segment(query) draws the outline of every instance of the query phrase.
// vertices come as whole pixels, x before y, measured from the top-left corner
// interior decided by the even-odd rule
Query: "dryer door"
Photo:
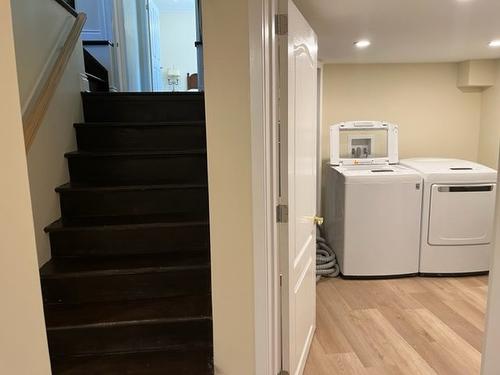
[[[492,239],[495,204],[496,184],[458,185],[444,185],[436,184],[431,186],[430,215],[428,241],[430,245],[468,245],[489,244]]]

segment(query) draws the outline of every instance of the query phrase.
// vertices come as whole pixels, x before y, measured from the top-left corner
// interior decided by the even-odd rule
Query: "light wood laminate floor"
[[[428,374],[451,375],[476,375],[480,374],[481,349],[484,327],[488,276],[455,278],[412,278],[385,280],[350,280],[336,279],[322,280],[317,286],[317,328],[304,375],[399,375]]]

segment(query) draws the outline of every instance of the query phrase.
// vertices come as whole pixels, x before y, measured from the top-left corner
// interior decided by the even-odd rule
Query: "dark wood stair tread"
[[[184,183],[186,184],[160,184],[138,185],[124,185],[120,186],[106,185],[102,186],[102,185],[87,184],[77,183],[68,183],[61,185],[55,189],[56,192],[77,191],[144,191],[149,190],[172,189],[208,189],[208,184]]]
[[[130,353],[104,355],[65,357],[56,357],[52,359],[52,369],[54,375],[213,375],[213,358],[211,345],[200,345],[196,346],[182,347],[165,351],[153,351]]]
[[[143,322],[148,322],[164,320],[211,319],[211,295],[206,295],[193,296],[180,296],[147,300],[74,304],[49,304],[45,306],[46,325],[49,330],[80,328],[84,326],[96,326],[123,324],[139,324]]]
[[[128,122],[105,122],[75,123],[74,126],[76,128],[107,128],[105,127],[118,128],[122,127],[124,128],[129,127],[136,128],[159,127],[185,126],[188,127],[205,127],[205,121],[198,121],[194,120],[192,121],[188,121],[148,122]]]
[[[71,257],[53,258],[42,267],[40,271],[42,279],[54,278],[80,277],[102,275],[114,275],[165,272],[182,270],[205,269],[210,268],[209,253],[208,252],[183,252],[164,254],[129,255],[100,257],[93,256],[89,257]]]
[[[66,221],[58,220],[46,227],[45,231],[49,233],[60,231],[66,231],[88,229],[112,229],[116,230],[123,229],[131,229],[143,227],[165,227],[190,226],[195,225],[200,226],[204,226],[208,225],[208,217],[197,215],[184,215],[176,214],[174,215],[146,215],[99,217],[77,219],[68,222]]]
[[[181,156],[206,155],[206,149],[194,149],[192,150],[155,150],[133,151],[108,152],[102,151],[75,151],[66,153],[65,156],[67,158],[96,158],[125,157],[130,158],[135,157],[139,158],[144,157],[152,158],[150,157],[177,157]]]
[[[148,100],[152,98],[163,98],[167,100],[186,99],[196,99],[203,100],[204,96],[204,92],[190,91],[181,91],[171,92],[164,91],[152,92],[143,92],[135,91],[127,92],[121,91],[123,92],[108,92],[104,93],[94,92],[82,92],[82,97],[97,98],[101,100],[105,100],[105,98],[114,98],[112,99],[121,98],[146,99]]]

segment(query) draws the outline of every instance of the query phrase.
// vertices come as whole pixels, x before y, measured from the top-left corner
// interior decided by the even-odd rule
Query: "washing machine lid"
[[[330,161],[331,165],[353,165],[396,164],[399,162],[398,151],[398,126],[390,123],[379,121],[350,121],[337,124],[330,127]]]
[[[398,182],[405,183],[422,183],[422,178],[419,172],[409,168],[399,165],[347,165],[332,167],[344,176],[345,182],[346,184],[369,183],[393,183]]]
[[[421,173],[425,181],[432,182],[442,182],[475,183],[484,183],[482,182],[493,183],[497,181],[497,171],[483,165],[469,161],[457,159],[433,158],[414,158],[412,159],[405,159],[401,160],[401,164],[411,168]]]

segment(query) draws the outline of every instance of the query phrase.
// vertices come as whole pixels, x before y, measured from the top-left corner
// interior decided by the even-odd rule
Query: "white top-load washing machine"
[[[422,213],[422,223],[420,265],[420,274],[470,274],[484,272],[489,270],[493,233],[497,174],[495,170],[479,164],[468,161],[452,159],[423,158],[401,160],[401,164],[420,172],[424,181],[424,191]]]
[[[420,223],[422,196],[422,178],[419,173],[409,168],[398,165],[398,126],[389,123],[374,121],[355,121],[337,124],[330,128],[330,164],[327,168],[326,179],[325,218],[325,232],[327,239],[337,254],[341,272],[344,277],[379,277],[413,275],[418,273],[420,228]]]

